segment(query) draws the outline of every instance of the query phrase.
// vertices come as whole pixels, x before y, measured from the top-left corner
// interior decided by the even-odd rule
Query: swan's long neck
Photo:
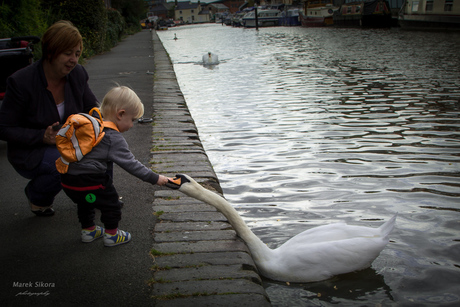
[[[181,186],[180,191],[187,195],[202,201],[218,209],[229,221],[237,233],[247,244],[254,258],[263,258],[271,251],[248,227],[235,209],[224,198],[213,192],[206,189],[195,183],[188,183]]]

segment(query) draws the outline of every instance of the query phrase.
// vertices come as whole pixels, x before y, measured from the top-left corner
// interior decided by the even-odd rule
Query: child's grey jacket
[[[126,141],[120,132],[106,127],[104,129],[105,135],[99,144],[93,148],[91,152],[84,156],[81,161],[70,163],[69,165],[68,174],[72,175],[91,174],[102,174],[107,172],[108,162],[112,161],[132,175],[142,180],[153,184],[157,183],[159,176],[136,159],[129,149],[129,147]]]

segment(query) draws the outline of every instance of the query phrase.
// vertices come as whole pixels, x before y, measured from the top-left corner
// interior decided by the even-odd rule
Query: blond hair
[[[119,110],[124,110],[128,111],[132,113],[136,119],[142,117],[144,113],[144,106],[139,98],[135,92],[131,89],[125,86],[116,86],[109,91],[105,96],[102,101],[100,109],[103,117],[111,117],[115,116]]]
[[[57,22],[50,26],[44,34],[41,40],[42,44],[42,58],[51,62],[59,55],[64,52],[78,45],[80,46],[80,51],[83,52],[83,40],[81,35],[78,29],[69,21],[62,20]]]

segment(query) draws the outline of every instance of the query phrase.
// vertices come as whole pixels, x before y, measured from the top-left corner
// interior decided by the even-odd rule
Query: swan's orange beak
[[[177,185],[181,185],[181,178],[179,177],[175,177],[177,178],[169,178],[169,181]]]
[[[166,186],[172,189],[176,189],[176,190],[180,188],[182,182],[181,177],[176,177],[174,178],[168,178],[168,183],[166,183]]]

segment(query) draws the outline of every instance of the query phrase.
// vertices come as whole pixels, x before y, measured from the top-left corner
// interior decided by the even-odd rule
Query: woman
[[[97,99],[88,86],[88,75],[86,71],[78,62],[83,49],[82,38],[77,28],[67,21],[59,21],[48,28],[42,38],[42,58],[31,65],[16,72],[8,78],[6,92],[0,111],[0,139],[6,141],[8,145],[8,160],[21,176],[31,180],[25,188],[25,193],[31,207],[32,212],[39,216],[51,216],[55,214],[52,207],[54,199],[61,189],[60,176],[55,167],[55,162],[60,156],[55,144],[55,137],[60,126],[72,114],[83,112],[87,113],[92,108],[98,105]]]

